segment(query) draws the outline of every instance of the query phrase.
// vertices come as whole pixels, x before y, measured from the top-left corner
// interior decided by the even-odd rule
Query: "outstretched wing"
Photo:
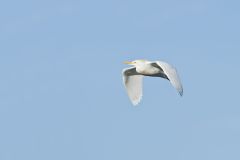
[[[162,61],[156,61],[155,63],[161,67],[163,71],[166,75],[173,86],[179,93],[182,97],[183,93],[183,89],[180,78],[179,77],[177,71],[174,67],[167,63]]]
[[[135,67],[131,67],[131,68],[124,69],[122,73],[123,75],[123,81],[128,95],[130,99],[133,104],[133,105],[137,105],[140,101],[142,97],[142,82],[143,76],[136,72],[136,68]]]

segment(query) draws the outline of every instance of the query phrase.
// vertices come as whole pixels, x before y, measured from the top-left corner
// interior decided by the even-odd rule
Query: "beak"
[[[132,62],[126,61],[122,63],[127,64],[129,64],[130,65],[134,63]]]

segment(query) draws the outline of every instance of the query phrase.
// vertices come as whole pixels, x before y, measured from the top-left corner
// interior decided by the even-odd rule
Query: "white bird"
[[[142,80],[144,76],[156,77],[160,77],[169,80],[173,87],[178,91],[181,96],[183,95],[183,90],[181,82],[176,70],[174,67],[167,63],[162,61],[157,61],[153,62],[145,60],[136,60],[131,62],[127,61],[123,63],[135,66],[133,67],[127,68],[123,70],[122,75],[123,73],[123,79],[126,90],[129,97],[133,105],[137,105],[141,100],[142,96]]]

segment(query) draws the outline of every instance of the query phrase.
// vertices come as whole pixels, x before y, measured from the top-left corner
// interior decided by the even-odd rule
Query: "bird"
[[[134,66],[132,67],[123,69],[122,74],[123,78],[123,82],[129,98],[134,106],[138,105],[142,98],[142,85],[143,77],[160,77],[169,81],[172,85],[178,92],[180,96],[183,96],[183,87],[176,69],[173,66],[166,62],[162,61],[157,61],[139,60],[135,60],[133,61],[126,61],[123,63]]]

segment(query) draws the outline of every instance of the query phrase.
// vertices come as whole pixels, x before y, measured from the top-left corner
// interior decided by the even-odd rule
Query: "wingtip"
[[[134,107],[138,106],[139,102],[140,104],[141,99],[133,101],[132,102],[132,103]]]
[[[132,103],[134,107],[137,107],[139,103]]]
[[[179,91],[179,94],[182,98],[183,94],[183,90],[181,91]]]

